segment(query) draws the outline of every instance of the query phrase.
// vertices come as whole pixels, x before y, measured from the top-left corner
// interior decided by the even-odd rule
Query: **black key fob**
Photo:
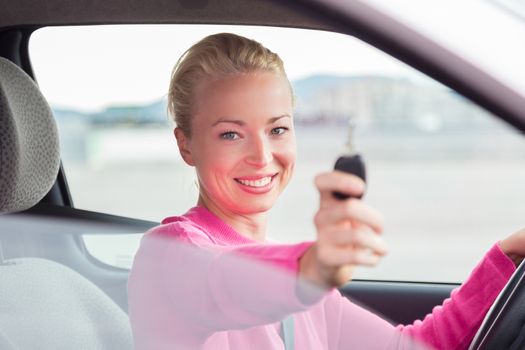
[[[338,170],[350,173],[359,177],[366,183],[366,171],[364,162],[359,154],[357,154],[350,156],[342,156],[338,158],[334,166],[334,170]],[[347,194],[339,192],[333,192],[334,197],[338,199],[343,200],[350,198],[351,196]],[[363,195],[355,197],[360,199]]]

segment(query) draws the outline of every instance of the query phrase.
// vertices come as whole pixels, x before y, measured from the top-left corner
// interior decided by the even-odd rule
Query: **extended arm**
[[[418,320],[410,325],[401,325],[394,327],[380,318],[350,302],[344,296],[337,299],[337,307],[328,308],[327,317],[329,328],[334,330],[333,338],[338,339],[336,349],[345,349],[356,342],[356,337],[361,337],[361,341],[375,344],[374,348],[397,349],[413,349],[416,341],[415,348],[426,349],[425,345],[437,349],[466,349],[480,325],[486,313],[501,290],[505,285],[515,269],[515,265],[509,257],[503,253],[498,244],[495,244],[476,267],[463,285],[451,293],[451,297],[445,300],[442,305],[436,307],[422,321]],[[356,325],[360,331],[355,333]],[[389,333],[389,329],[396,330]]]

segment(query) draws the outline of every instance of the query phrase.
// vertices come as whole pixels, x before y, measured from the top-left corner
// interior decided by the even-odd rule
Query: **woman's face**
[[[229,76],[203,82],[197,88],[195,111],[192,121],[192,138],[186,141],[188,151],[187,162],[195,166],[200,184],[201,200],[206,204],[217,206],[223,211],[238,214],[250,214],[264,212],[270,209],[291,178],[296,156],[296,144],[292,118],[293,112],[292,96],[286,78],[275,73],[263,72],[256,72]]]

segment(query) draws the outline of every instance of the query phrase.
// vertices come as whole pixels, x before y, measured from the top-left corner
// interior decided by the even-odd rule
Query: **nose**
[[[269,164],[273,159],[273,153],[271,147],[266,139],[262,136],[258,136],[253,138],[249,144],[249,150],[248,154],[246,158],[246,162],[250,165],[262,168]]]

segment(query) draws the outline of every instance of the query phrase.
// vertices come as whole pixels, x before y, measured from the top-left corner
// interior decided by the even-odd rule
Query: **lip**
[[[272,174],[266,174],[246,176],[235,178],[236,182],[241,189],[245,192],[252,194],[263,194],[271,191],[274,186],[275,182],[275,178],[277,177],[279,173],[274,173]],[[253,187],[245,185],[236,180],[258,180],[266,177],[271,177],[271,181],[267,185],[260,187]]]

